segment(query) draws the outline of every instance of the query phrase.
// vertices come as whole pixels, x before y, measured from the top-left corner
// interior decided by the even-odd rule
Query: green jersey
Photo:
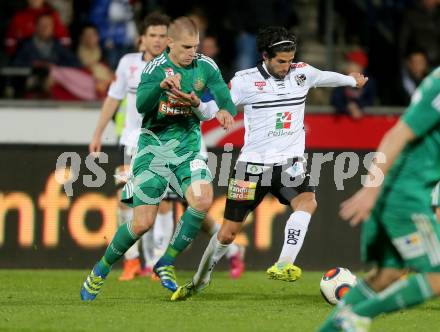
[[[395,211],[400,211],[404,213],[409,210],[416,211],[421,208],[429,208],[431,204],[431,193],[435,185],[440,179],[440,66],[423,81],[414,94],[410,105],[405,113],[401,118],[414,132],[416,139],[407,146],[393,165],[385,181],[381,199],[385,199],[385,211],[388,207]]]
[[[139,146],[154,145],[159,145],[176,139],[179,143],[173,151],[179,156],[189,152],[198,152],[200,148],[200,121],[194,113],[191,107],[177,103],[160,87],[160,83],[165,77],[181,74],[181,90],[186,93],[193,92],[200,98],[207,87],[211,91],[219,108],[226,110],[233,115],[237,114],[228,89],[215,62],[210,58],[199,54],[188,67],[178,67],[171,61],[166,51],[148,63],[142,74],[140,83],[138,87],[136,104],[138,112],[143,115],[142,128],[147,129],[151,132],[140,135]]]

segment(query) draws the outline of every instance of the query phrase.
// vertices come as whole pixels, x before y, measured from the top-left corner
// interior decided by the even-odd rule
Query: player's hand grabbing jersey
[[[145,67],[137,93],[137,109],[143,116],[142,127],[154,132],[161,141],[166,142],[176,138],[180,143],[175,152],[180,155],[187,151],[200,151],[200,121],[193,111],[191,107],[174,102],[160,86],[161,81],[166,77],[181,74],[181,90],[186,93],[194,92],[200,99],[205,88],[209,88],[213,95],[218,106],[232,114],[236,114],[235,106],[231,99],[230,94],[217,66],[213,60],[203,55],[198,55],[190,66],[182,68],[175,65],[169,60],[167,51],[153,60]],[[141,135],[144,144],[156,144],[155,139],[147,135]]]

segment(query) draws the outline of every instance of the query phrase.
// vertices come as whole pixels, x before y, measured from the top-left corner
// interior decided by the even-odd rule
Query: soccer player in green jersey
[[[440,294],[440,225],[436,220],[432,210],[430,193],[440,178],[440,66],[421,83],[416,91],[408,109],[395,126],[386,133],[379,146],[377,155],[369,169],[369,174],[363,188],[350,198],[341,204],[340,216],[354,226],[362,222],[361,250],[364,260],[375,263],[376,267],[348,293],[318,331],[368,331],[372,319],[382,313],[389,313],[419,304]],[[417,272],[401,279],[408,269]],[[374,182],[382,179],[380,175],[386,175],[383,185]]]
[[[101,288],[113,264],[153,225],[157,212],[159,203],[169,186],[187,200],[189,206],[181,218],[165,253],[154,267],[154,271],[160,278],[163,286],[174,292],[177,288],[174,266],[175,258],[193,241],[199,230],[213,199],[212,177],[204,159],[199,155],[201,134],[200,129],[200,119],[196,116],[198,107],[203,107],[199,98],[206,87],[210,89],[220,110],[216,117],[225,129],[231,128],[236,110],[226,85],[215,62],[207,56],[195,54],[200,40],[197,27],[193,21],[184,16],[173,21],[169,28],[169,50],[154,59],[145,67],[138,87],[136,104],[138,112],[143,115],[142,130],[138,143],[138,150],[132,165],[133,178],[124,189],[123,198],[134,207],[134,216],[132,221],[120,226],[102,258],[95,266],[86,279],[81,290],[81,299],[86,300],[94,300]],[[173,88],[194,96],[189,103],[176,102],[172,94]]]

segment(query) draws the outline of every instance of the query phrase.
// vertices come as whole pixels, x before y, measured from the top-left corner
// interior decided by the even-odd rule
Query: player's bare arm
[[[95,130],[91,141],[89,145],[89,153],[99,153],[101,150],[101,145],[102,135],[106,127],[112,118],[119,107],[120,103],[120,100],[107,96],[103,104],[102,108],[97,125]]]
[[[366,219],[367,219],[376,200],[381,188],[381,184],[377,185],[372,185],[372,181],[374,181],[373,168],[378,169],[385,176],[392,165],[406,145],[416,137],[413,132],[404,121],[400,121],[386,133],[381,142],[377,151],[377,154],[383,154],[385,158],[384,162],[379,162],[378,157],[374,158],[372,164],[369,168],[367,180],[362,189],[341,204],[340,215],[343,219],[350,221],[350,225],[355,226]]]

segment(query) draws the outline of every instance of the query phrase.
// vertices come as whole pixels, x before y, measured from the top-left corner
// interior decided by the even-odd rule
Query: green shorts
[[[423,209],[419,212],[407,213],[395,210],[396,213],[391,213],[388,208],[386,214],[375,209],[372,213],[368,220],[363,223],[361,237],[361,253],[363,261],[376,263],[378,267],[385,268],[395,268],[399,269],[408,268],[420,272],[440,272],[440,225],[433,214],[430,210]]]
[[[152,154],[146,154],[136,158],[132,167],[133,175],[124,187],[121,201],[132,207],[143,205],[158,205],[165,195],[169,187],[182,198],[190,185],[195,181],[202,180],[212,183],[212,176],[204,158],[196,152],[188,157],[180,159],[177,164],[165,164],[157,161]]]

